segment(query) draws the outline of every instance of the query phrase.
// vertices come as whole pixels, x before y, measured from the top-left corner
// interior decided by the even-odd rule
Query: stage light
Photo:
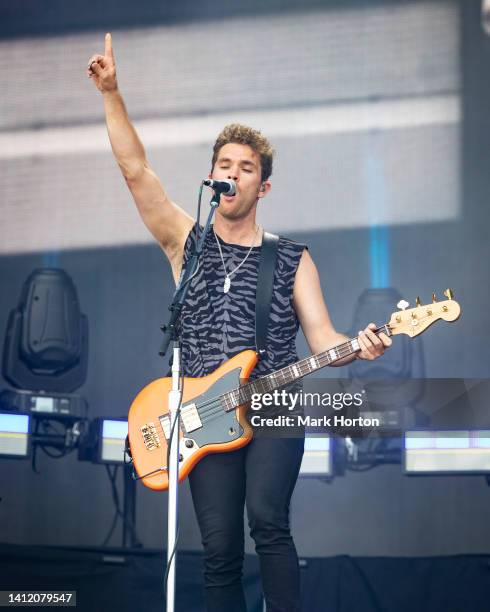
[[[63,393],[69,402],[69,395],[84,384],[87,376],[88,350],[88,324],[87,317],[81,313],[76,287],[70,276],[62,269],[41,268],[33,270],[24,283],[18,305],[10,313],[5,337],[2,370],[3,377],[17,390],[38,392],[41,388],[47,397],[52,393]]]
[[[329,478],[333,475],[332,464],[331,439],[326,436],[306,436],[305,443],[304,453],[300,470],[300,477],[321,477]]]
[[[67,454],[76,448],[87,421],[87,404],[84,398],[73,392],[86,382],[88,357],[88,326],[87,317],[81,313],[76,287],[72,279],[64,270],[55,268],[34,269],[24,283],[17,307],[10,311],[3,349],[2,374],[13,388],[0,391],[0,411],[10,411],[12,415],[31,415],[33,419],[31,442],[33,450],[33,467],[38,447],[50,456],[58,458]],[[16,451],[22,452],[19,445]],[[56,454],[51,453],[54,447]]]
[[[84,398],[78,395],[57,393],[51,392],[47,395],[42,392],[37,392],[21,390],[13,390],[7,389],[0,392],[0,410],[30,414],[39,420],[46,419],[63,422],[69,424],[78,421],[85,421],[87,418],[88,407]]]
[[[125,463],[125,444],[128,433],[128,427],[127,420],[122,418],[108,419],[100,417],[91,421],[80,442],[78,458],[82,461],[89,461],[100,464],[115,464],[117,465]]]
[[[30,420],[29,415],[23,414],[0,413],[0,456],[4,457],[21,458],[25,458],[29,456],[30,446]]]
[[[468,431],[445,431],[441,430],[433,431],[414,431],[406,431],[405,440],[404,465],[406,474],[485,474],[490,473],[490,430]]]
[[[100,450],[100,462],[105,463],[124,463],[124,459],[125,441],[128,434],[128,425],[127,420],[117,420],[103,419],[101,423]]]

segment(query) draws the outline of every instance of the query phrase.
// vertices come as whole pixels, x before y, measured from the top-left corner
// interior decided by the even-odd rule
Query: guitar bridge
[[[161,446],[159,436],[156,430],[155,424],[153,422],[149,422],[142,426],[140,429],[146,449],[150,451],[154,450]]]

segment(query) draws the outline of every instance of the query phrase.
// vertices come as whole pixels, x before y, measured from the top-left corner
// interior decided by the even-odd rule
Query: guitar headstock
[[[432,302],[426,305],[422,304],[419,297],[416,298],[416,307],[408,309],[409,303],[402,299],[397,305],[400,310],[392,314],[390,319],[389,326],[391,334],[394,335],[403,333],[413,337],[421,333],[437,320],[442,319],[448,322],[452,322],[458,319],[461,313],[461,307],[453,298],[453,293],[451,289],[445,289],[444,294],[447,299],[443,301],[437,301],[435,294],[432,294]]]

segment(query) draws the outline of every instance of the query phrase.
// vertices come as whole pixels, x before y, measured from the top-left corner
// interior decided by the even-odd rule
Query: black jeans
[[[201,533],[204,550],[205,568],[204,572],[206,605],[209,612],[246,612],[246,605],[241,581],[244,550],[244,504],[246,503],[251,535],[259,558],[263,589],[268,612],[296,612],[300,610],[298,557],[289,529],[289,504],[300,468],[304,446],[304,438],[262,438],[253,438],[249,445],[237,451],[211,454],[203,458],[191,472],[189,478],[195,510]]]

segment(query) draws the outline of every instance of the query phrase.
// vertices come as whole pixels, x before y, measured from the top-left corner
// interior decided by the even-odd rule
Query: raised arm
[[[86,74],[103,95],[106,122],[112,150],[144,223],[161,246],[169,260],[176,280],[180,273],[183,249],[186,238],[195,220],[169,198],[162,184],[148,163],[144,148],[133,125],[130,120],[122,97],[118,87],[111,35],[106,33],[104,55],[95,55],[90,58]]]

